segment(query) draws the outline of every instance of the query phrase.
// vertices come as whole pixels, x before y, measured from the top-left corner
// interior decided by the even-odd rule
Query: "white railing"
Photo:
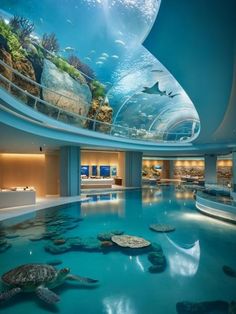
[[[5,88],[8,92],[26,105],[37,111],[57,120],[77,127],[95,131],[118,137],[128,138],[131,139],[161,143],[169,142],[174,143],[183,143],[190,142],[193,137],[191,132],[181,133],[173,133],[166,131],[149,131],[142,129],[131,128],[120,125],[107,123],[78,114],[69,110],[65,110],[54,104],[48,102],[41,98],[30,93],[26,90],[24,90],[0,73],[0,86]],[[22,80],[27,82],[31,85],[37,86],[40,95],[41,91],[47,91],[59,97],[58,102],[62,97],[74,102],[78,100],[53,90],[36,82],[20,73],[1,60],[0,61],[0,65],[12,73],[17,76]]]

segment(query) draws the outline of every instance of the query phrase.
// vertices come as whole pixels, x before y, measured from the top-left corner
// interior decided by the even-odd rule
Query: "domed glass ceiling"
[[[39,42],[44,34],[54,33],[58,41],[58,53],[65,61],[75,56],[87,66],[84,72],[89,76],[93,76],[105,86],[105,92],[106,96],[99,106],[103,105],[105,100],[112,109],[112,118],[104,120],[118,127],[117,134],[124,127],[129,128],[134,132],[137,139],[170,140],[190,141],[198,135],[200,128],[199,117],[192,102],[181,86],[169,72],[142,44],[155,22],[160,5],[160,0],[43,0],[39,1],[33,0],[16,1],[12,0],[1,0],[0,7],[0,13],[6,21],[15,16],[24,17],[34,23],[34,31],[30,37]],[[99,107],[93,118],[97,119],[99,115]]]

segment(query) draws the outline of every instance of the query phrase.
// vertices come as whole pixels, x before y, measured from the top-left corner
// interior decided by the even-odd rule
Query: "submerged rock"
[[[5,236],[7,237],[5,238],[11,239],[13,239],[19,237],[21,236],[18,234],[9,234]]]
[[[235,270],[232,268],[228,266],[224,265],[222,268],[225,274],[232,277],[236,277],[236,270]]]
[[[90,250],[88,251],[93,250],[91,251],[96,250],[100,250],[101,248],[101,243],[97,238],[93,237],[90,237],[82,239],[82,248],[85,250]]]
[[[54,254],[59,254],[69,251],[71,248],[71,246],[67,244],[57,245],[55,245],[51,243],[49,244],[44,247],[46,251],[51,253]]]
[[[215,301],[198,302],[188,302],[184,301],[182,302],[178,302],[176,305],[176,309],[178,314],[226,314],[228,313],[228,309],[229,307],[227,302],[219,300]]]
[[[15,62],[13,62],[13,68],[20,73],[33,81],[36,81],[35,73],[33,67],[31,63],[28,59],[25,58]],[[13,73],[12,82],[19,87],[24,91],[27,91],[28,93],[37,97],[39,97],[40,92],[38,86],[24,79],[18,75]],[[11,92],[24,102],[29,104],[34,103],[34,99],[33,99],[29,96],[26,95],[19,90],[19,89],[12,87]]]
[[[148,227],[152,230],[158,232],[170,232],[175,230],[176,229],[172,226],[167,224],[152,224]]]
[[[152,251],[155,252],[163,252],[161,245],[155,242],[154,242],[150,245],[152,245]]]
[[[116,231],[112,231],[101,233],[98,234],[97,237],[100,241],[111,241],[112,236],[117,235],[121,235],[125,232],[121,231],[118,231],[118,230]]]
[[[48,102],[55,105],[60,108],[64,109],[66,111],[73,112],[77,114],[86,116],[92,99],[92,95],[90,90],[86,82],[82,83],[78,82],[65,72],[59,69],[50,61],[45,59],[44,62],[43,71],[41,77],[41,84],[49,89],[44,88],[42,92],[43,96],[43,99]],[[53,93],[58,92],[59,94]],[[60,95],[66,96],[64,97]]]
[[[127,235],[114,235],[116,236],[112,236],[111,240],[119,246],[123,247],[134,248],[141,248],[149,246],[151,243],[148,241],[140,237]]]
[[[10,243],[7,242],[3,244],[0,246],[0,253],[3,253],[4,252],[12,246]]]
[[[61,245],[66,243],[66,240],[64,238],[60,238],[58,239],[54,239],[53,242],[55,245]]]
[[[163,253],[161,252],[152,252],[148,254],[148,259],[152,264],[153,265],[149,267],[149,272],[154,273],[159,273],[164,271],[166,267],[167,264],[166,259]]]
[[[236,314],[236,302],[232,301],[233,302],[229,303],[229,307],[228,314]]]
[[[0,59],[5,63],[11,67],[12,67],[12,58],[10,53],[6,51],[3,47],[0,47]],[[4,66],[0,64],[0,71],[1,75],[2,75],[10,81],[12,81],[12,71],[5,66]],[[5,89],[9,91],[10,89],[10,83],[6,82],[1,79],[0,81],[0,85],[4,87]]]
[[[114,243],[111,241],[101,241],[101,246],[102,248],[106,248],[114,246]]]
[[[67,244],[71,246],[73,249],[73,247],[76,248],[81,248],[83,244],[82,239],[79,237],[71,237],[73,238],[68,238],[67,240]]]

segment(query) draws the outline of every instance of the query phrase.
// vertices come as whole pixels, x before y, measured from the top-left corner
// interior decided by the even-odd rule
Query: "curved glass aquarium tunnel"
[[[61,121],[96,131],[123,137],[160,142],[189,142],[196,138],[200,131],[200,124],[199,117],[191,100],[177,81],[169,72],[142,44],[156,20],[161,0],[110,0],[60,0],[56,1],[46,0],[39,1],[33,0],[21,1],[1,0],[0,7],[0,45],[1,49],[0,58],[0,85],[21,101],[39,111]]]
[[[182,192],[172,187],[164,186],[160,188],[124,191],[90,196],[90,199],[84,202],[50,208],[1,222],[0,247],[0,257],[1,275],[11,270],[13,271],[2,277],[9,281],[18,280],[12,298],[0,303],[0,311],[5,314],[33,313],[37,314],[50,313],[73,314],[77,313],[100,314],[157,314],[216,313],[220,314],[235,313],[236,289],[235,267],[236,253],[236,226],[207,217],[197,212],[191,193]],[[46,291],[49,300],[57,300],[56,304],[47,304],[34,285],[31,292],[25,292],[19,289],[20,281],[30,279],[22,275],[24,269],[18,267],[25,264],[42,278],[40,284],[51,287],[44,274],[51,270],[51,281],[60,269],[69,268],[71,274],[82,277],[67,277],[58,282],[58,286],[51,288],[53,296]],[[166,227],[169,232],[158,232],[153,229]],[[126,234],[140,239],[132,238],[121,241]],[[47,267],[40,265],[37,270],[35,263],[47,263]],[[1,302],[7,296],[0,294]],[[131,246],[122,247],[122,243]],[[5,283],[4,288],[9,289]],[[20,287],[24,290],[24,284]]]

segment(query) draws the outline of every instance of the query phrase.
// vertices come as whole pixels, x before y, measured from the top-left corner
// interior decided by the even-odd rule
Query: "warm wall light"
[[[23,159],[28,158],[32,159],[33,158],[43,159],[45,158],[45,154],[17,154],[11,153],[13,154],[9,153],[4,153],[0,154],[1,157],[6,158],[21,158]]]

